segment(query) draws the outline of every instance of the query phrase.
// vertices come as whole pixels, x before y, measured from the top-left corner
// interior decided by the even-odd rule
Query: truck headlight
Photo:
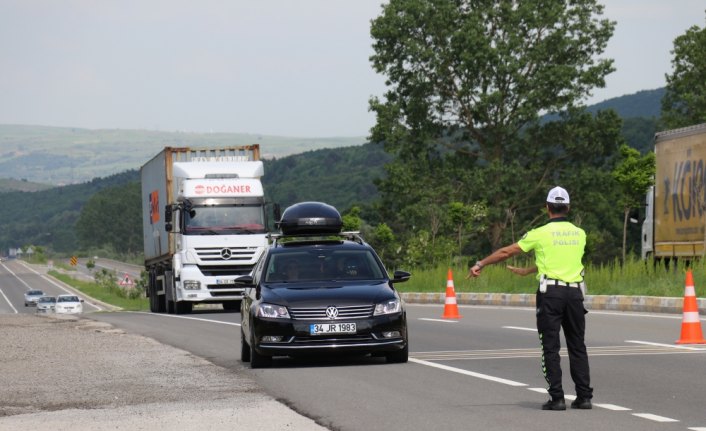
[[[257,317],[274,318],[281,318],[290,319],[287,308],[284,306],[277,305],[265,303],[261,303],[258,307],[256,315]]]
[[[391,300],[376,304],[374,312],[374,315],[379,315],[392,314],[397,313],[401,311],[401,304],[400,300],[396,299]]]
[[[183,281],[182,285],[185,290],[199,290],[200,288],[200,281],[196,280],[187,280]]]

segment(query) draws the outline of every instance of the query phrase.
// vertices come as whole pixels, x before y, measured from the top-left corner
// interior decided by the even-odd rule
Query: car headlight
[[[282,318],[289,319],[290,317],[287,308],[284,306],[277,305],[265,303],[261,303],[258,307],[256,315],[257,317],[274,318]]]
[[[401,301],[398,299],[394,299],[376,304],[374,312],[374,315],[379,315],[392,314],[397,313],[401,311]]]

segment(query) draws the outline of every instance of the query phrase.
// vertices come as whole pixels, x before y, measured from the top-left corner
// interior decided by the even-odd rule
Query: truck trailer
[[[149,276],[147,291],[151,312],[179,314],[190,313],[195,304],[217,303],[227,310],[235,310],[239,308],[245,286],[234,282],[238,277],[249,274],[268,243],[268,221],[263,189],[260,179],[265,172],[259,156],[259,145],[207,148],[165,148],[141,168],[141,182],[145,269]]]
[[[689,127],[659,132],[655,136],[655,149],[656,169],[654,186],[648,191],[646,199],[646,216],[642,226],[642,258],[669,259],[690,259],[704,256],[704,247],[706,219],[706,123]]]

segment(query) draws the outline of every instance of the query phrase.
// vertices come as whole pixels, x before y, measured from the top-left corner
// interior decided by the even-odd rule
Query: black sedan
[[[411,274],[398,270],[391,279],[374,250],[357,235],[353,233],[319,238],[302,237],[278,238],[260,259],[251,276],[239,278],[239,282],[252,285],[246,289],[241,306],[241,359],[253,368],[268,366],[273,356],[291,356],[339,352],[362,353],[384,356],[389,363],[402,363],[408,360],[408,340],[406,314],[403,302],[394,287],[395,283],[406,281]]]

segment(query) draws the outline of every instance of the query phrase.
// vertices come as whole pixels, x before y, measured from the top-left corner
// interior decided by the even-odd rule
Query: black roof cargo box
[[[282,234],[287,235],[306,235],[329,234],[336,234],[340,233],[343,225],[340,214],[336,208],[330,205],[320,202],[302,202],[293,205],[285,209],[280,220],[279,224]]]

